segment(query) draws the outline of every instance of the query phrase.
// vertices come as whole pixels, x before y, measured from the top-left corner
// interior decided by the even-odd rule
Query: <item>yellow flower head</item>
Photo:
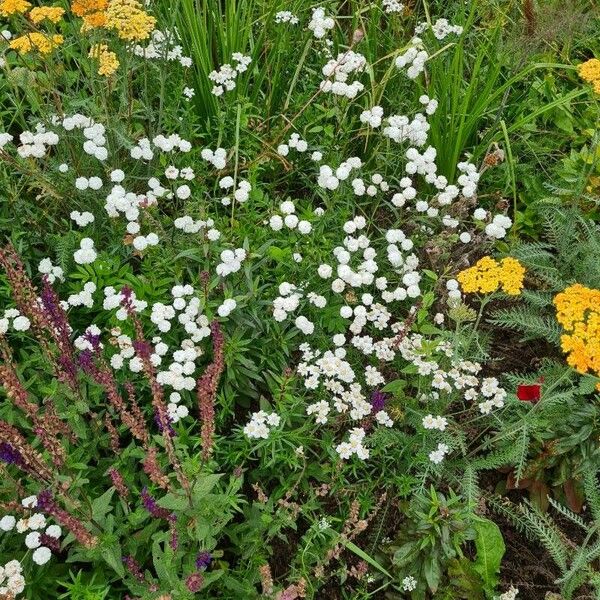
[[[33,23],[37,24],[45,20],[49,20],[53,23],[58,23],[64,15],[65,11],[62,7],[35,7],[29,12],[29,17]]]
[[[567,355],[567,363],[581,373],[591,372],[600,376],[600,290],[591,289],[579,284],[574,284],[555,296],[554,303],[558,321],[566,332],[561,338],[561,348]]]
[[[96,44],[90,49],[89,56],[99,60],[98,74],[108,77],[118,70],[120,63],[115,53],[108,50],[108,46],[105,44]]]
[[[10,43],[10,48],[15,50],[21,54],[25,54],[33,51],[37,51],[41,54],[48,54],[57,47],[63,43],[64,39],[62,35],[50,35],[36,32],[32,32],[21,36],[12,40]]]
[[[487,256],[482,258],[473,266],[460,272],[456,277],[465,293],[478,293],[487,294],[495,292],[500,289],[509,295],[518,295],[522,292],[525,269],[518,260],[508,257],[498,262],[491,257]]]
[[[108,0],[73,0],[71,7],[72,12],[77,16],[82,17],[84,22],[82,29],[84,31],[91,29],[104,27],[106,23],[106,9],[108,5]]]
[[[0,16],[6,17],[11,16],[17,14],[23,14],[31,7],[31,3],[25,0],[0,0]]]
[[[600,94],[600,59],[593,58],[579,65],[578,70],[579,76],[585,81],[592,84],[595,92]]]
[[[156,24],[156,19],[144,11],[141,4],[138,0],[110,0],[106,13],[106,27],[111,28],[116,30],[119,37],[124,40],[131,41],[140,41],[148,38],[150,34],[154,29]]]

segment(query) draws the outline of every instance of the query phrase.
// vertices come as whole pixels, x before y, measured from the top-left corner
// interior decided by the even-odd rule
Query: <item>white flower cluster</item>
[[[247,254],[245,248],[238,248],[234,250],[225,250],[221,252],[220,257],[221,263],[217,264],[216,270],[217,274],[224,278],[228,275],[239,271],[243,262],[246,258]]]
[[[25,580],[22,574],[22,567],[20,561],[12,559],[3,566],[0,566],[0,597],[14,598],[25,590]]]
[[[157,29],[151,32],[151,37],[147,46],[135,45],[132,50],[133,54],[146,59],[157,60],[178,61],[184,67],[191,67],[193,63],[191,58],[183,55],[183,50],[181,46],[177,44],[176,35],[172,32],[167,31],[163,32]]]
[[[169,418],[172,423],[176,423],[189,415],[189,410],[186,405],[180,404],[181,398],[180,393],[176,392],[172,392],[169,396],[169,402],[167,405],[167,409]]]
[[[436,38],[436,39],[441,40],[445,39],[450,34],[461,35],[463,32],[463,26],[451,25],[447,19],[443,18],[439,18],[431,26],[431,30]],[[429,25],[427,22],[423,22],[415,28],[415,34],[419,35],[429,29]]]
[[[1,149],[13,140],[13,136],[9,133],[3,132],[4,133],[0,133],[0,149]]]
[[[352,99],[356,97],[359,92],[363,91],[364,86],[360,81],[356,80],[349,84],[347,82],[350,74],[364,71],[367,63],[364,56],[351,50],[349,50],[343,53],[339,53],[336,59],[331,59],[322,69],[322,74],[326,79],[321,82],[320,87],[321,91],[325,93],[330,93]]]
[[[412,45],[401,55],[396,58],[395,64],[398,69],[406,69],[406,75],[411,79],[416,79],[420,73],[424,72],[425,64],[429,57],[429,54],[423,48],[421,39],[416,37],[411,40]]]
[[[376,105],[370,109],[362,112],[359,118],[362,123],[369,124],[371,127],[376,128],[380,126],[382,122],[384,111],[382,107]]]
[[[86,141],[82,144],[83,151],[87,154],[96,158],[100,161],[105,161],[108,157],[108,151],[106,147],[106,138],[105,136],[106,130],[103,124],[97,123],[91,118],[79,113],[69,116],[65,116],[61,119],[60,117],[53,117],[52,121],[54,125],[62,126],[68,132],[78,129],[82,130]]]
[[[318,185],[323,189],[330,190],[336,190],[339,186],[340,181],[348,179],[353,169],[360,169],[362,166],[362,162],[360,158],[356,157],[351,157],[340,164],[335,171],[335,175],[332,168],[327,165],[320,165],[319,176],[317,180]]]
[[[292,12],[288,11],[278,11],[275,16],[275,23],[289,23],[293,25],[298,24],[299,20],[297,16],[295,16]]]
[[[111,286],[104,287],[104,293],[105,297],[103,303],[103,310],[110,310],[117,309],[115,316],[118,320],[123,321],[127,319],[127,310],[122,305],[124,297],[122,292],[116,292],[115,288]],[[133,310],[136,312],[140,312],[146,309],[148,305],[146,301],[137,299],[134,291],[132,291],[130,298]]]
[[[364,428],[351,428],[348,442],[342,442],[336,447],[336,451],[339,455],[341,459],[346,460],[350,458],[354,453],[360,459],[365,460],[369,458],[369,450],[362,445],[366,434]]]
[[[55,133],[51,131],[47,131],[43,123],[36,126],[35,132],[27,131],[22,132],[19,137],[21,144],[17,149],[18,154],[23,158],[41,158],[45,156],[49,147],[57,145],[59,141],[59,136]]]
[[[61,537],[62,531],[59,525],[47,525],[46,518],[42,513],[33,513],[31,516],[17,520],[13,515],[5,515],[0,520],[0,530],[7,532],[14,529],[19,533],[28,533],[25,537],[25,544],[28,549],[33,550],[32,559],[37,565],[42,565],[48,562],[52,555],[50,548],[42,545],[41,532],[45,529],[44,534],[57,540]],[[10,578],[16,578],[16,574],[20,574],[20,562],[12,561],[5,565],[0,573],[0,585],[7,576],[10,582],[5,586],[11,590]],[[22,507],[32,510],[37,507],[37,496],[29,496],[21,501]],[[4,587],[0,587],[0,596],[7,594]],[[22,587],[17,593],[22,593],[24,586],[24,581],[21,576]]]
[[[422,419],[422,424],[425,429],[432,430],[445,431],[448,423],[446,418],[441,416],[434,417],[433,415],[429,414]]]
[[[308,29],[312,31],[315,38],[320,39],[324,38],[329,30],[333,29],[335,26],[334,18],[326,16],[324,8],[319,7],[313,9],[311,20],[308,25]]]
[[[269,413],[261,410],[252,414],[251,419],[243,428],[243,433],[250,439],[268,439],[272,427],[279,427],[282,418],[275,412]]]
[[[480,390],[481,395],[486,399],[478,404],[480,410],[482,414],[490,414],[494,408],[502,408],[504,405],[504,401],[507,395],[506,391],[500,387],[497,379],[493,377],[482,379]],[[465,399],[470,399],[466,392],[465,394]]]
[[[429,460],[436,465],[442,462],[449,451],[449,446],[443,443],[439,443],[436,450],[429,452]]]
[[[74,342],[75,347],[80,350],[92,350],[95,348],[90,341],[90,336],[99,336],[101,332],[100,328],[93,324],[87,327],[83,335],[77,337]],[[100,348],[104,347],[100,343]]]
[[[69,306],[84,306],[88,308],[93,308],[93,295],[96,291],[97,288],[95,283],[90,281],[85,283],[83,287],[82,291],[76,294],[72,294],[68,297],[65,309]]]
[[[237,302],[233,299],[229,298],[224,300],[222,304],[218,307],[217,312],[220,317],[227,317],[237,306]]]
[[[384,8],[385,12],[389,14],[394,13],[401,13],[404,9],[404,5],[397,0],[382,0],[382,7]]]
[[[80,242],[80,248],[74,252],[73,257],[74,260],[77,264],[84,265],[93,263],[96,260],[97,256],[94,245],[94,241],[90,238],[83,238]]]
[[[305,235],[311,234],[312,226],[310,222],[306,220],[300,220],[295,213],[296,209],[294,203],[290,200],[285,200],[280,205],[280,212],[285,216],[273,215],[269,221],[269,225],[273,231],[280,231],[284,225],[289,229],[296,229],[300,234]]]
[[[291,136],[286,144],[280,144],[277,148],[277,152],[282,156],[287,156],[290,149],[294,149],[301,153],[307,152],[308,148],[308,143],[300,137],[298,133],[295,132],[291,134]]]
[[[412,576],[408,576],[402,579],[402,587],[403,591],[413,591],[416,589],[417,585],[417,580]]]
[[[49,283],[54,283],[57,279],[64,282],[64,273],[62,268],[53,264],[50,258],[45,258],[40,261],[38,268],[38,272],[42,274],[47,276]]]
[[[241,178],[237,185],[237,187],[233,194],[234,199],[241,204],[248,201],[252,187],[249,182]],[[221,187],[233,187],[234,183],[233,178],[229,177],[224,177],[221,181]],[[228,195],[221,199],[221,204],[228,207],[231,203],[231,199]],[[227,179],[226,183],[222,182]]]
[[[153,146],[157,149],[165,153],[171,153],[175,151],[180,151],[186,153],[190,151],[192,146],[190,142],[182,138],[177,134],[170,134],[168,137],[160,133],[151,140],[145,137],[138,140],[136,144],[131,148],[130,153],[131,158],[138,160],[143,160],[150,161],[154,156]]]
[[[197,233],[206,229],[206,236],[209,241],[215,241],[219,239],[221,234],[218,230],[213,227],[214,223],[214,220],[210,218],[205,221],[203,220],[194,220],[191,216],[186,215],[174,219],[174,227],[181,230],[185,233]]]
[[[415,146],[420,147],[426,143],[430,126],[423,114],[417,112],[412,121],[406,115],[391,115],[387,120],[387,125],[383,130],[383,134],[398,143],[408,141]]]
[[[76,178],[75,182],[75,186],[77,190],[82,191],[89,189],[96,191],[102,188],[103,183],[100,177],[94,176],[89,178],[81,176]]]
[[[302,294],[295,286],[287,282],[283,282],[279,287],[279,294],[281,295],[273,300],[273,316],[276,321],[280,322],[285,320],[288,316],[288,314],[293,312],[298,308]]]
[[[234,68],[231,64],[225,64],[221,66],[219,70],[213,70],[209,75],[209,79],[216,84],[212,89],[212,93],[218,97],[223,95],[225,91],[230,91],[236,88],[236,81],[237,75],[246,71],[252,60],[250,56],[246,56],[241,53],[237,52],[232,54],[232,60],[236,63]]]
[[[0,334],[5,334],[11,325],[10,321],[12,320],[12,327],[14,330],[19,332],[24,331],[28,331],[31,325],[30,320],[25,316],[20,314],[19,310],[12,308],[10,309],[6,309],[2,318],[0,318]]]
[[[376,173],[371,176],[371,183],[367,184],[362,178],[356,178],[352,180],[351,184],[355,195],[360,196],[366,195],[373,197],[377,195],[378,187],[382,192],[387,192],[389,189],[389,184],[384,180],[382,174]]]
[[[492,222],[486,225],[485,229],[485,233],[490,237],[496,239],[500,239],[505,237],[507,229],[509,229],[512,225],[512,220],[508,216],[500,214],[496,214],[493,218]]]
[[[225,168],[226,164],[226,159],[227,153],[224,148],[218,148],[214,151],[209,148],[206,148],[201,151],[201,157],[205,160],[211,163],[216,169],[221,170]]]
[[[438,107],[438,101],[435,99],[430,99],[428,95],[424,94],[419,97],[419,102],[425,107],[425,111],[427,115],[433,115],[436,111]]]
[[[80,227],[84,227],[93,222],[94,222],[95,218],[93,214],[88,211],[80,212],[75,210],[70,213],[70,218]]]
[[[173,352],[173,361],[166,370],[159,371],[157,374],[157,381],[164,386],[169,386],[178,391],[186,390],[189,391],[194,390],[196,385],[196,379],[194,376],[196,369],[195,361],[203,353],[200,347],[197,347],[191,339],[187,339],[182,342],[181,347]],[[197,322],[191,321],[199,330],[204,329],[208,330],[207,336],[211,333],[208,324],[208,319],[203,315],[197,318]],[[156,345],[161,352],[165,350],[160,343]]]

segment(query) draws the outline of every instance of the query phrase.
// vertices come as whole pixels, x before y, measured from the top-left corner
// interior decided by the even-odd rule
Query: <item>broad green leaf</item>
[[[497,524],[490,520],[481,518],[474,521],[474,528],[476,532],[475,543],[477,554],[474,564],[475,570],[479,573],[483,580],[486,592],[491,598],[497,584],[501,561],[506,549],[501,532]]]

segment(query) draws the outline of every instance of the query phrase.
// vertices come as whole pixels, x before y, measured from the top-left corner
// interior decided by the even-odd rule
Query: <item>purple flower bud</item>
[[[202,551],[197,555],[195,563],[197,569],[206,569],[211,564],[212,560],[212,555],[206,551]]]
[[[377,413],[384,409],[386,401],[389,395],[384,392],[378,391],[373,391],[371,398],[371,402],[373,409],[373,413]]]
[[[8,443],[2,442],[0,445],[0,460],[8,464],[22,464],[22,458],[18,450],[16,449]]]

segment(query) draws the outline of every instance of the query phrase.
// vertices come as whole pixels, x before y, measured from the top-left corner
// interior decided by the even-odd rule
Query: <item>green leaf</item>
[[[366,553],[353,543],[349,541],[343,541],[344,545],[355,554],[371,565],[391,579],[394,577],[378,562]]]
[[[101,554],[103,558],[107,563],[110,566],[115,570],[120,577],[124,577],[125,573],[122,561],[122,554],[121,547],[118,541],[114,541],[114,542],[101,548]]]
[[[424,575],[430,590],[435,594],[438,589],[442,574],[441,567],[437,557],[434,553],[430,553],[425,559],[423,566]]]
[[[209,474],[207,475],[203,475],[199,477],[194,485],[193,490],[193,495],[195,500],[201,499],[212,491],[222,476],[222,474]]]
[[[106,515],[111,509],[111,500],[115,490],[116,489],[111,487],[103,494],[99,497],[92,501],[92,516],[94,520],[101,524],[104,522]]]
[[[392,381],[385,385],[382,389],[383,392],[389,392],[387,393],[397,394],[401,393],[406,386],[408,381],[401,379],[396,380]]]
[[[163,497],[158,500],[157,503],[160,507],[175,511],[180,511],[185,510],[188,506],[188,501],[185,496],[177,495],[172,493],[168,493]]]
[[[506,549],[502,534],[497,524],[490,520],[481,518],[474,521],[474,528],[476,532],[475,543],[477,554],[474,564],[475,570],[479,573],[483,580],[486,593],[492,598],[497,584],[501,561]]]

